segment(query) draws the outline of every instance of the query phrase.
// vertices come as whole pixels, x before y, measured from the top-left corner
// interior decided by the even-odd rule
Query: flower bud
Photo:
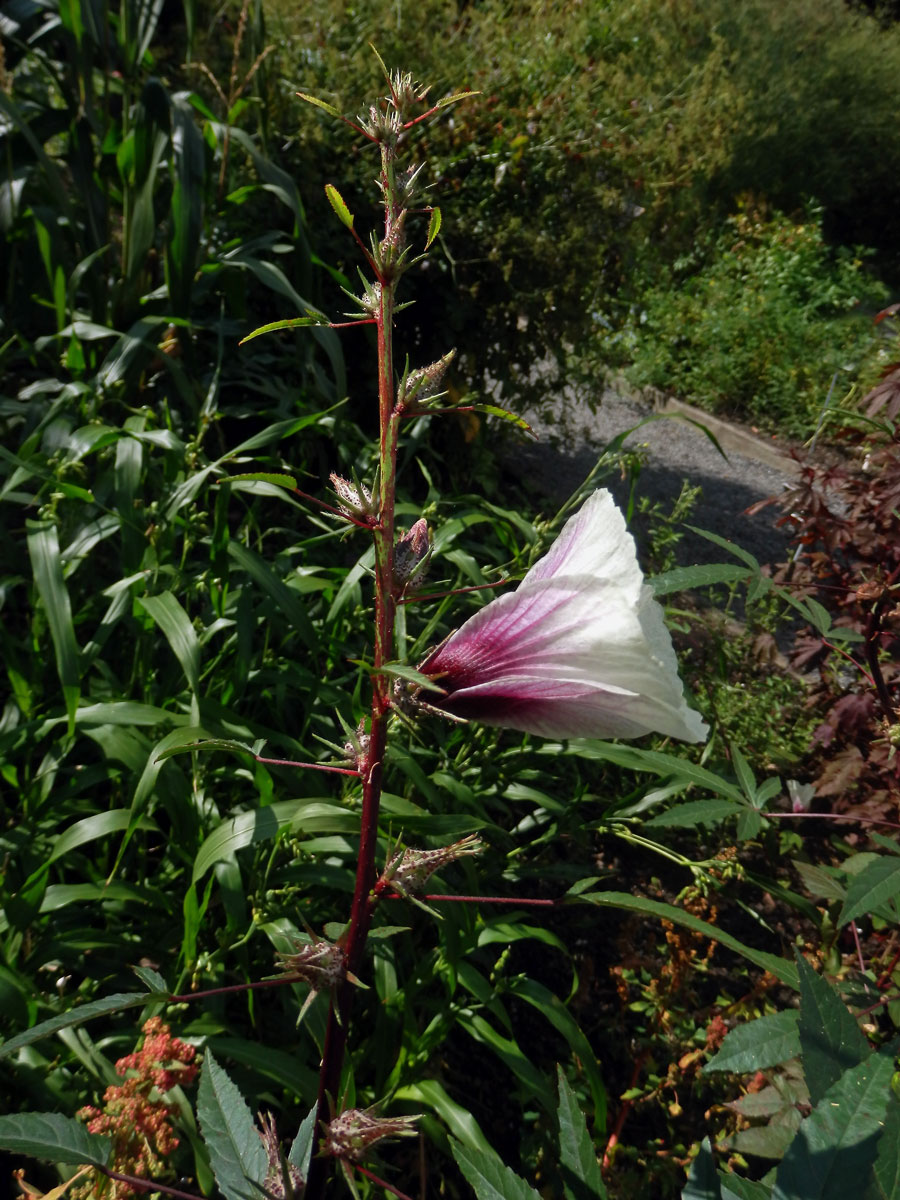
[[[395,590],[398,595],[408,588],[414,589],[421,585],[429,566],[432,548],[429,529],[425,519],[419,519],[397,542],[394,549],[393,568],[393,575]]]
[[[372,493],[364,484],[357,482],[352,482],[332,472],[330,476],[331,483],[338,500],[341,511],[350,516],[362,519],[377,518],[377,505],[373,498]]]
[[[400,383],[398,401],[399,407],[408,409],[417,405],[440,392],[444,376],[456,353],[455,349],[451,349],[437,361],[425,367],[409,372]]]
[[[373,1110],[348,1109],[333,1119],[328,1125],[322,1149],[324,1154],[352,1162],[359,1162],[365,1155],[369,1147],[384,1138],[415,1133],[414,1122],[419,1119],[419,1115],[395,1118],[374,1117]]]

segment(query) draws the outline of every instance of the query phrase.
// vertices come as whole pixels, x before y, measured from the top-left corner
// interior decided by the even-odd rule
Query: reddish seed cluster
[[[104,1094],[102,1109],[91,1106],[84,1107],[79,1114],[90,1132],[109,1136],[114,1142],[114,1168],[121,1173],[147,1178],[157,1175],[164,1167],[164,1159],[173,1153],[179,1142],[169,1120],[176,1106],[166,1103],[165,1094],[177,1085],[189,1085],[194,1079],[199,1068],[194,1064],[195,1048],[171,1036],[170,1028],[157,1016],[147,1021],[143,1027],[144,1041],[139,1050],[118,1060],[115,1069],[120,1076],[128,1076],[122,1084],[109,1086]],[[123,1200],[136,1193],[128,1184],[116,1181],[112,1193],[114,1200]]]

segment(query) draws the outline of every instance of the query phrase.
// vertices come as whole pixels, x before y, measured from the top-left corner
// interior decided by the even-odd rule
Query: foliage
[[[819,214],[812,210],[801,224],[777,214],[767,220],[749,211],[729,220],[706,256],[700,252],[678,265],[670,277],[647,293],[634,323],[634,366],[629,374],[634,382],[669,391],[707,409],[793,435],[811,432],[826,397],[831,376],[847,370],[873,340],[864,316],[847,316],[861,305],[872,305],[885,293],[862,273],[861,262],[847,250],[829,251],[823,242]]]
[[[23,12],[3,133],[10,162],[7,321],[18,301],[18,332],[4,343],[2,657],[11,689],[0,726],[3,847],[0,1071],[10,1112],[0,1119],[0,1146],[9,1151],[110,1172],[129,1165],[122,1150],[72,1115],[122,1084],[113,1064],[134,1055],[138,1027],[162,1019],[204,1058],[196,1103],[178,1087],[143,1097],[179,1138],[167,1164],[188,1190],[244,1197],[247,1180],[287,1195],[315,1172],[317,1094],[332,995],[293,972],[326,938],[338,942],[359,875],[363,742],[375,647],[367,624],[374,550],[346,512],[309,500],[335,470],[341,505],[355,494],[363,526],[377,453],[342,408],[342,361],[333,331],[319,325],[235,347],[252,323],[314,321],[317,260],[294,186],[261,148],[278,142],[249,98],[268,67],[258,9],[242,9],[232,54],[206,50],[191,6],[184,35],[222,84],[205,101],[196,91],[210,75],[158,51],[151,22],[133,46],[128,4],[113,19],[116,41],[77,20],[75,7]],[[707,1112],[734,1085],[700,1071],[730,1024],[814,986],[779,950],[804,920],[841,969],[840,928],[893,920],[900,879],[888,855],[819,868],[818,887],[831,888],[822,911],[792,889],[774,748],[749,739],[749,722],[711,693],[716,735],[702,752],[576,740],[554,743],[424,717],[413,730],[395,721],[383,760],[383,801],[369,851],[380,868],[405,848],[444,856],[427,898],[389,894],[387,872],[353,993],[352,1050],[331,1091],[336,1104],[393,1133],[421,1113],[422,1146],[398,1138],[346,1169],[361,1195],[379,1194],[374,1171],[400,1188],[421,1185],[420,1154],[449,1195],[508,1195],[676,1196]],[[410,678],[429,647],[490,597],[489,585],[522,575],[561,524],[508,500],[509,487],[485,473],[485,496],[441,492],[435,482],[446,463],[430,449],[420,413],[398,457],[397,533],[433,524],[429,593],[397,608],[396,661],[381,664],[388,678]],[[824,1089],[804,1128],[814,1150],[855,1167],[887,1085],[888,1050],[833,1069],[805,1053]],[[760,599],[771,586],[751,556],[723,542],[737,562],[668,570],[654,582],[658,596],[729,582]],[[711,1185],[708,1148],[690,1167],[690,1195]],[[674,531],[665,518],[650,560],[666,570]],[[841,641],[811,599],[792,598],[802,617]],[[418,247],[438,228],[434,216],[410,215]],[[486,846],[478,859],[447,854],[477,832]],[[747,692],[761,709],[773,693],[747,671]],[[882,1136],[872,1169],[882,1182],[892,1169]],[[464,155],[469,119],[456,108],[452,133]],[[365,213],[350,184],[335,214]],[[338,775],[294,769],[293,760],[338,767]],[[561,161],[552,145],[524,171]],[[706,619],[680,602],[686,627]],[[482,222],[492,193],[480,178]]]

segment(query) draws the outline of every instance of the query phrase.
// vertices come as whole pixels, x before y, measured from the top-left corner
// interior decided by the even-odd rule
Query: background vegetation
[[[3,8],[0,473],[0,642],[7,687],[0,727],[2,1082],[9,1114],[97,1105],[139,1033],[130,1010],[74,1025],[72,1008],[135,989],[133,967],[161,974],[173,995],[270,976],[274,953],[333,921],[352,882],[358,814],[339,787],[241,754],[158,756],[203,736],[243,741],[271,758],[315,759],[362,715],[368,593],[366,554],[293,496],[265,482],[228,482],[228,475],[278,469],[318,494],[332,469],[368,473],[374,407],[366,336],[322,329],[236,346],[253,325],[315,309],[340,312],[353,249],[324,200],[323,183],[337,182],[354,213],[370,212],[373,159],[345,132],[293,98],[302,89],[353,113],[384,86],[367,42],[444,93],[462,86],[482,92],[416,143],[444,213],[439,251],[411,282],[399,337],[417,365],[459,346],[451,394],[473,391],[554,412],[562,378],[599,383],[609,368],[790,436],[810,432],[836,370],[863,393],[895,356],[889,322],[870,324],[897,277],[900,134],[891,116],[900,58],[897,28],[832,0],[473,4],[266,6],[29,4]],[[480,830],[489,852],[449,868],[441,890],[554,899],[585,878],[583,902],[549,910],[447,904],[441,921],[399,903],[387,907],[358,1012],[362,1039],[348,1097],[362,1106],[389,1095],[393,1112],[424,1112],[425,1144],[388,1148],[381,1172],[412,1191],[421,1165],[453,1195],[469,1194],[450,1144],[502,1159],[547,1195],[561,1195],[560,1111],[568,1086],[585,1120],[611,1196],[770,1196],[830,1196],[844,1176],[813,1190],[805,1156],[829,1107],[860,1131],[852,1099],[863,1085],[879,1097],[878,1121],[896,1122],[888,1046],[900,1016],[895,931],[900,883],[894,840],[866,838],[866,821],[897,822],[897,408],[883,397],[838,412],[828,432],[844,431],[840,468],[813,465],[786,509],[803,542],[774,591],[759,563],[726,546],[722,566],[659,576],[695,695],[714,727],[704,754],[665,746],[545,745],[514,735],[439,725],[394,740],[382,837],[384,855],[399,832],[428,847]],[[435,524],[435,588],[476,585],[528,566],[554,529],[518,480],[501,476],[488,431],[462,421],[413,429],[401,467],[404,518]],[[318,1002],[297,1028],[301,987],[170,1004],[140,996],[131,1005],[223,1063],[253,1107],[273,1110],[285,1135],[296,1129],[314,1098],[324,1016]],[[187,1078],[170,1096],[180,1143],[167,1168],[208,1193],[214,1185]],[[892,1197],[890,1145],[865,1127],[841,1168]],[[484,600],[423,604],[404,644],[409,660]],[[816,686],[771,665],[772,643],[788,612],[805,626],[796,667],[817,670]],[[740,596],[748,621],[736,632],[684,589],[703,585],[726,613]],[[813,1012],[827,1013],[827,1053],[811,1051]],[[16,1044],[14,1036],[56,1015],[60,1032]],[[716,1181],[704,1137],[742,1180]],[[661,514],[652,554],[664,560],[673,525]],[[806,819],[809,809],[858,820]]]

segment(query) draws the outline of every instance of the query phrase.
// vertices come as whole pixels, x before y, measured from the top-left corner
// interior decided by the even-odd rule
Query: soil
[[[679,402],[611,387],[605,390],[596,411],[579,395],[569,395],[557,426],[526,414],[540,440],[515,447],[515,463],[520,476],[529,478],[535,490],[553,503],[561,503],[586,479],[606,446],[624,430],[635,429],[623,442],[627,449],[645,448],[646,462],[640,472],[636,493],[671,509],[685,479],[703,490],[688,521],[744,547],[762,563],[778,563],[788,556],[789,536],[774,525],[779,511],[772,506],[751,517],[745,510],[756,502],[781,494],[797,477],[797,466],[788,446],[735,423],[717,418]],[[721,548],[686,529],[676,555],[679,565],[725,561],[728,555]],[[622,505],[627,502],[629,482],[613,476],[602,479]],[[641,523],[637,518],[634,525],[640,539]]]

